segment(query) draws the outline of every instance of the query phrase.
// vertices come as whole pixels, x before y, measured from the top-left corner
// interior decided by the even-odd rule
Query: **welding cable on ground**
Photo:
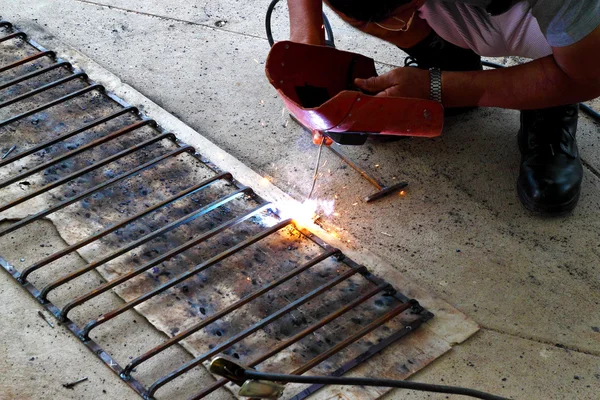
[[[244,379],[279,382],[309,384],[334,385],[371,386],[396,388],[450,394],[460,395],[487,400],[508,400],[508,398],[503,397],[472,389],[454,386],[447,386],[399,380],[378,379],[370,378],[334,377],[328,376],[303,376],[280,374],[265,373],[247,369],[244,372]]]
[[[272,18],[272,14],[276,5],[278,4],[280,0],[272,0],[267,9],[265,24],[266,32],[269,43],[272,48],[275,42],[272,34],[271,23]],[[325,13],[323,13],[323,26],[326,32],[326,37],[325,44],[331,47],[335,47],[335,41],[331,25]]]

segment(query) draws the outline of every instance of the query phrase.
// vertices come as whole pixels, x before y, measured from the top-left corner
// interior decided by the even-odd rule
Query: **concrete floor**
[[[600,166],[599,126],[583,116],[579,130],[579,147],[587,166],[582,199],[573,216],[545,220],[531,215],[522,208],[514,192],[519,160],[516,142],[518,112],[485,108],[448,121],[442,138],[431,140],[413,139],[390,144],[373,144],[344,150],[388,181],[406,179],[411,183],[406,196],[389,198],[368,206],[359,200],[374,189],[325,151],[323,161],[327,160],[316,194],[321,198],[337,198],[337,215],[325,223],[358,239],[357,247],[366,246],[398,267],[403,273],[476,320],[483,328],[480,333],[415,376],[415,380],[476,387],[506,396],[525,399],[596,399],[600,389]],[[210,139],[298,199],[308,192],[316,150],[305,133],[282,114],[282,104],[264,77],[264,61],[269,49],[263,33],[263,11],[267,1],[203,0],[194,1],[83,0],[0,0],[1,16],[26,29],[33,22],[90,57]],[[2,334],[17,334],[22,346],[6,348],[8,372],[0,377],[0,398],[50,398],[61,386],[36,371],[24,344],[32,340],[23,330],[22,318],[36,329],[46,328],[34,313],[22,317],[15,314],[26,304],[35,303],[1,277],[0,299],[13,317],[1,324]],[[367,54],[379,61],[382,70],[401,63],[403,55],[395,48],[365,37],[333,18],[338,47]],[[88,385],[60,394],[61,398],[136,398],[88,354],[85,360],[87,371],[97,371],[101,386]],[[54,330],[36,343],[38,354],[48,352],[58,341]],[[66,334],[59,337],[71,353],[82,355],[87,351]],[[442,396],[396,391],[387,398],[446,398]],[[275,13],[277,37],[286,37],[284,12]],[[33,376],[40,390],[21,391]],[[100,394],[105,384],[108,394]],[[44,366],[50,372],[53,363]]]

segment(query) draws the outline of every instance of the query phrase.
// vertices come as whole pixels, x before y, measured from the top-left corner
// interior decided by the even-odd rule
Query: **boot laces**
[[[544,149],[554,157],[557,153],[563,153],[572,156],[565,150],[575,138],[570,132],[562,127],[563,123],[562,119],[565,111],[561,112],[560,111],[552,113],[547,110],[536,110],[534,113],[534,119],[529,134],[528,142],[531,149]]]

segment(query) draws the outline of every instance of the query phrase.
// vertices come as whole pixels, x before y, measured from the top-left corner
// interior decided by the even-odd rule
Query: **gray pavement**
[[[600,163],[599,126],[583,116],[579,131],[580,149],[587,167],[580,207],[570,217],[545,219],[530,215],[521,206],[514,190],[519,160],[516,140],[519,113],[508,110],[482,109],[448,121],[441,139],[411,139],[389,144],[374,144],[343,150],[389,182],[406,179],[411,184],[404,197],[395,196],[367,206],[359,200],[374,189],[325,151],[317,197],[336,200],[337,215],[325,221],[325,226],[358,239],[357,247],[366,246],[398,267],[400,271],[476,320],[484,330],[416,376],[417,380],[472,386],[517,398],[595,399],[600,390]],[[269,49],[263,33],[264,10],[269,1],[202,0],[194,2],[182,1],[101,0],[97,2],[72,0],[0,0],[0,15],[27,30],[32,22],[101,64],[198,131],[300,200],[309,190],[316,150],[308,136],[282,113],[283,105],[264,77],[264,62]],[[391,46],[366,38],[332,17],[339,47],[374,57],[382,70],[403,62],[403,54]],[[275,14],[277,37],[286,37],[284,11]],[[432,398],[436,396],[410,394],[409,398]]]

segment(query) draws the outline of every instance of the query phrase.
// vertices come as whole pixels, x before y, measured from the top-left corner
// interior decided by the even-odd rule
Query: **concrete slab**
[[[429,368],[414,376],[414,381],[451,385],[465,385],[469,387],[487,387],[491,392],[515,399],[552,399],[557,400],[568,399],[591,400],[597,398],[600,380],[598,376],[599,366],[597,357],[587,355],[531,341],[519,339],[488,330],[482,330],[478,335],[463,345],[454,348],[452,352],[438,360]],[[440,400],[454,397],[441,394],[394,390],[381,400],[403,399],[418,400],[424,399]]]
[[[600,153],[597,143],[599,127],[583,117],[579,129],[581,151],[588,165],[581,204],[572,217],[547,220],[536,218],[523,211],[513,190],[519,163],[515,139],[518,126],[517,112],[493,109],[476,111],[448,122],[444,136],[435,140],[409,140],[391,144],[374,144],[356,149],[343,149],[390,181],[393,176],[411,183],[404,198],[389,198],[368,207],[359,200],[372,189],[327,153],[318,195],[331,198],[338,193],[337,208],[340,215],[325,222],[325,227],[343,238],[346,231],[408,275],[473,317],[484,326],[505,334],[507,347],[520,345],[522,338],[581,351],[578,356],[600,355],[599,277],[599,177],[592,172],[600,170]],[[161,13],[160,9],[143,8],[163,3],[112,0],[115,5],[135,11],[124,11],[71,0],[40,0],[33,5],[20,1],[0,0],[3,16],[25,26],[34,18],[53,34],[87,54],[263,175],[269,175],[275,184],[300,199],[308,190],[316,150],[302,130],[282,117],[282,105],[264,79],[262,63],[268,50],[262,35],[262,11],[248,10],[246,22],[252,31],[234,25],[238,14],[221,11],[201,24],[210,25],[215,18],[233,20],[221,29],[183,22],[186,5],[170,1],[169,7],[176,19],[142,15],[139,11]],[[207,3],[221,10],[235,10],[238,2],[226,1]],[[396,48],[377,52],[377,60],[395,60]],[[525,371],[530,368],[543,375],[544,365],[517,364]],[[359,51],[369,54],[368,42],[356,41]],[[525,388],[524,398],[539,398],[539,392]],[[474,352],[488,350],[485,342],[474,342]],[[502,369],[509,371],[515,365],[499,360]],[[565,390],[578,398],[576,388],[564,385]],[[451,370],[451,363],[435,371]],[[465,384],[472,382],[463,374]],[[598,366],[585,367],[591,372]]]

